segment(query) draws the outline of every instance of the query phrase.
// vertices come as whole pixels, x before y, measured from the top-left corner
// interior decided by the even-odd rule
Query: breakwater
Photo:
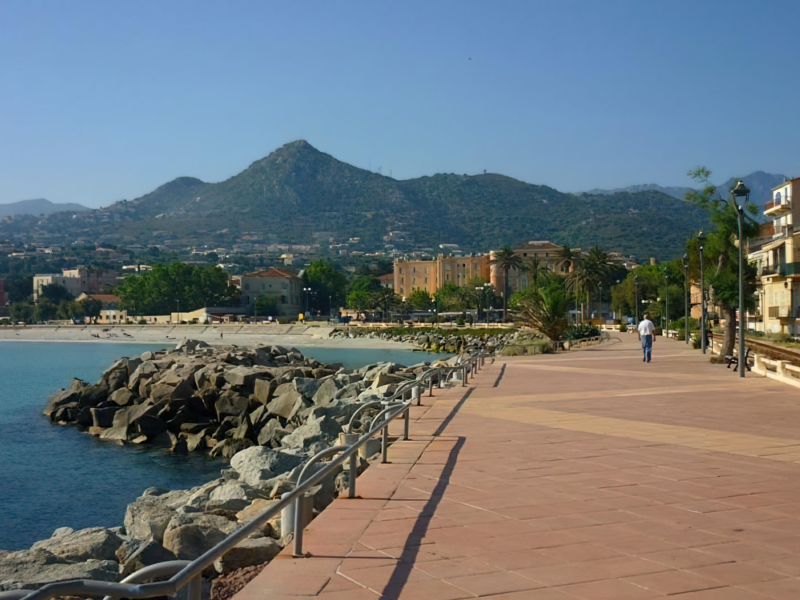
[[[459,329],[450,331],[442,328],[416,328],[398,327],[394,328],[364,327],[346,327],[334,329],[330,334],[330,338],[367,338],[398,342],[410,344],[422,350],[430,352],[460,353],[481,350],[491,354],[499,351],[516,338],[518,331],[500,328],[494,329]]]
[[[324,365],[293,350],[275,346],[248,349],[214,348],[190,340],[171,352],[147,352],[137,358],[117,360],[94,385],[77,381],[51,398],[45,410],[52,422],[73,425],[110,444],[161,444],[177,452],[202,452],[230,458],[230,468],[208,483],[186,490],[149,489],[127,508],[123,527],[56,530],[53,536],[22,552],[0,553],[0,590],[75,577],[115,580],[141,566],[171,558],[193,558],[292,487],[298,465],[317,450],[331,445],[360,402],[389,395],[398,384],[416,376],[425,366],[404,368],[391,364],[375,364],[355,371]],[[268,560],[281,546],[280,522],[273,522],[239,552],[232,553],[216,566],[220,573]],[[349,473],[340,471],[326,481],[314,499],[318,510],[346,484]]]

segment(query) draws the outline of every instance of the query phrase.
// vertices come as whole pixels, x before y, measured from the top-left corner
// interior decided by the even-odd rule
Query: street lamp
[[[746,370],[745,357],[745,320],[744,297],[744,279],[743,234],[744,208],[748,201],[749,197],[750,191],[743,181],[739,180],[731,191],[730,201],[737,214],[738,232],[738,283],[739,305],[739,353],[738,361],[739,377],[744,379]],[[737,202],[737,198],[743,199],[741,203]]]
[[[699,256],[700,276],[701,308],[701,318],[700,325],[701,345],[702,353],[706,354],[707,341],[706,338],[706,305],[704,283],[704,247],[705,237],[702,231],[700,231],[697,236]]]
[[[307,316],[309,308],[309,296],[313,288],[309,287],[303,287],[302,290],[304,293],[305,299],[305,303],[304,318],[307,318]]]
[[[634,292],[635,298],[634,296],[635,314],[635,324],[638,328],[639,318],[639,309],[638,286],[638,277],[634,274],[633,278],[634,286]]]
[[[684,326],[684,334],[685,342],[688,346],[689,340],[689,309],[688,286],[688,254],[684,253],[683,258],[684,282],[684,296],[683,298],[685,307]]]

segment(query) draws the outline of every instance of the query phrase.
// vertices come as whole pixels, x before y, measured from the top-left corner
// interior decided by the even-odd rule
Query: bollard
[[[421,398],[420,389],[419,385],[414,385],[411,390],[411,399],[413,404],[414,402],[416,406],[421,406]]]

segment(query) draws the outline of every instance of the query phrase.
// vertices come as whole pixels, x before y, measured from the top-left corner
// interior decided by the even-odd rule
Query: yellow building
[[[504,290],[504,274],[503,269],[492,263],[498,251],[492,251],[488,254],[460,257],[439,255],[435,260],[395,260],[394,265],[394,291],[405,299],[414,289],[421,289],[433,294],[447,284],[465,286],[476,280],[488,281],[498,293],[502,294]],[[550,241],[530,241],[513,250],[527,264],[537,261],[548,270],[565,275],[571,271],[573,266],[571,260],[563,258],[563,247]],[[511,293],[529,286],[531,274],[527,268],[518,270],[511,270],[509,274],[509,284]]]
[[[793,178],[772,189],[772,197],[764,206],[764,215],[771,218],[772,235],[770,239],[748,254],[748,260],[756,266],[759,274],[759,287],[757,297],[761,319],[752,326],[766,332],[798,335],[800,314],[800,231],[794,231],[794,222],[800,218],[800,178]]]
[[[530,241],[514,249],[514,253],[522,259],[525,266],[537,261],[550,271],[565,275],[572,271],[573,267],[572,261],[563,257],[563,247],[550,241]],[[531,273],[526,267],[520,270],[512,269],[509,273],[509,289],[511,294],[519,290],[524,289],[531,283]],[[490,265],[490,283],[501,295],[505,288],[505,275],[503,269],[492,262],[496,258],[497,251],[491,251],[489,255]]]
[[[408,297],[413,290],[418,289],[424,290],[433,295],[446,284],[453,284],[459,286],[464,286],[475,280],[488,281],[490,270],[489,255],[466,256],[460,257],[439,255],[433,260],[395,260],[394,265],[394,291],[404,299]]]

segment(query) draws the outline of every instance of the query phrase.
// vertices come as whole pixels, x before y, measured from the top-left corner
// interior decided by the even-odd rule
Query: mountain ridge
[[[0,204],[0,218],[9,216],[22,215],[32,215],[51,214],[57,212],[66,212],[87,211],[91,208],[75,203],[55,203],[43,198],[38,198]]]
[[[353,166],[313,147],[306,140],[297,140],[281,146],[234,175],[215,184],[193,177],[178,177],[140,197],[63,218],[59,215],[8,219],[0,224],[0,237],[55,241],[76,240],[124,245],[165,245],[169,247],[217,246],[228,247],[240,241],[263,246],[274,243],[340,245],[356,238],[360,240],[355,249],[403,253],[444,243],[458,243],[464,251],[480,252],[533,239],[548,239],[571,246],[597,246],[643,257],[667,258],[681,253],[685,239],[707,221],[703,210],[655,190],[604,194],[571,194],[543,185],[532,184],[498,173],[470,175],[442,173],[401,180]]]

